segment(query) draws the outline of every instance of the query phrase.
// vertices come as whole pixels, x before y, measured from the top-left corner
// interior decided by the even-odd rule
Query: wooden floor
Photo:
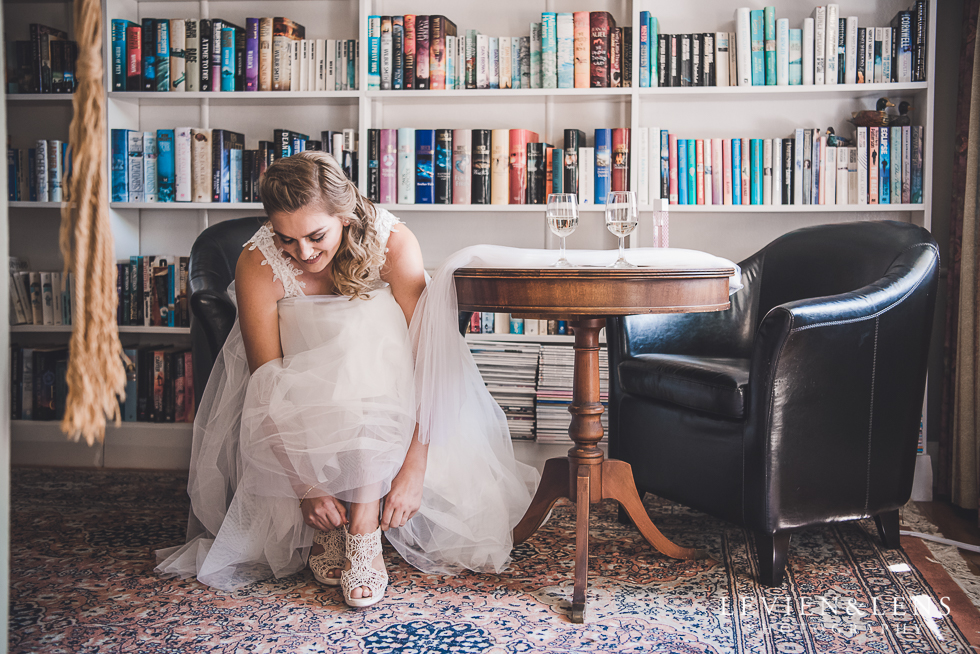
[[[980,526],[978,526],[978,511],[961,508],[948,502],[934,501],[932,502],[916,502],[917,507],[929,521],[936,525],[946,538],[975,545],[980,545]],[[980,554],[960,549],[960,553],[966,561],[972,573],[980,578]]]

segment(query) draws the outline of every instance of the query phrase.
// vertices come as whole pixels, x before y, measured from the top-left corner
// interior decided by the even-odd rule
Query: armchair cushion
[[[620,363],[618,371],[623,392],[642,397],[672,404],[734,420],[741,420],[745,417],[747,388],[749,382],[750,360],[741,358],[701,357],[682,355],[642,354]]]

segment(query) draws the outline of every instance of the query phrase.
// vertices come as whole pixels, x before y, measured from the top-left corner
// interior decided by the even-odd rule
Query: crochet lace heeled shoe
[[[351,567],[341,573],[341,585],[345,602],[351,607],[362,608],[375,604],[383,598],[389,579],[387,571],[374,568],[372,562],[382,553],[381,534],[380,527],[371,534],[358,535],[349,533],[345,526],[346,542],[346,555]],[[359,587],[368,587],[371,593],[369,597],[351,598],[352,590]]]
[[[344,566],[346,553],[344,531],[339,527],[327,532],[315,529],[313,542],[323,546],[323,553],[309,556],[309,566],[313,573],[316,580],[324,585],[333,586],[340,585],[340,577],[331,577],[327,574],[332,570],[342,570]]]

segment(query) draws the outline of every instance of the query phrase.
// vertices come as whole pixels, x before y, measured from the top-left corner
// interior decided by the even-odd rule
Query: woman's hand
[[[424,459],[421,466],[414,462],[407,460],[392,482],[391,489],[385,499],[383,512],[380,525],[382,530],[386,531],[390,528],[397,528],[404,527],[408,520],[416,514],[421,504],[425,466]]]
[[[303,500],[300,507],[303,515],[304,522],[311,527],[324,531],[329,531],[348,523],[345,505],[333,497],[327,496],[309,497]]]

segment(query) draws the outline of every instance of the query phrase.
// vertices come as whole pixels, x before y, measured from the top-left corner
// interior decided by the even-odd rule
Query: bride
[[[185,545],[158,552],[158,573],[191,577],[227,591],[273,576],[291,575],[308,563],[317,581],[340,586],[349,606],[368,606],[381,600],[389,581],[381,553],[381,531],[406,561],[426,573],[449,574],[464,568],[499,572],[509,563],[513,528],[524,514],[537,481],[536,470],[516,462],[503,414],[486,391],[467,352],[459,344],[417,338],[425,307],[426,276],[417,239],[396,217],[362,197],[329,153],[306,152],[276,161],[264,174],[260,194],[269,219],[244,246],[230,292],[238,307],[237,320],[215,364],[196,418],[188,490],[192,503]],[[433,359],[442,362],[459,398],[450,415],[432,416],[432,382],[417,383],[426,348],[446,349]],[[420,431],[417,421],[422,414],[426,428]]]

